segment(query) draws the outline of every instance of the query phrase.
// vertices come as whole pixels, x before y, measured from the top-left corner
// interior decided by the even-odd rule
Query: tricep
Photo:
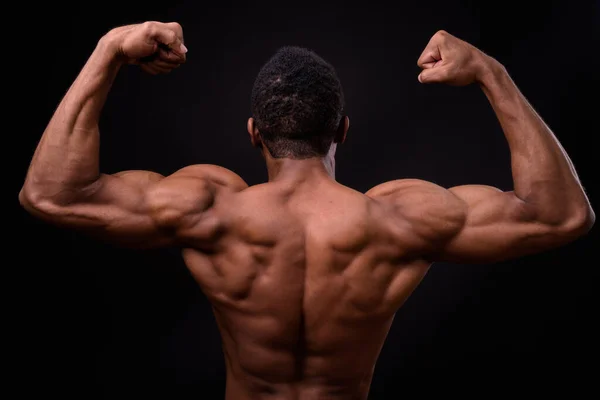
[[[467,185],[446,189],[432,183],[413,179],[388,182],[374,188],[366,194],[388,205],[389,212],[409,222],[414,235],[421,237],[425,243],[424,256],[432,261],[441,261],[465,263],[487,263],[500,261],[543,251],[566,244],[581,235],[585,230],[585,225],[577,215],[568,215],[559,223],[543,220],[534,205],[526,202],[519,198],[512,192],[505,192],[493,187],[481,185]]]

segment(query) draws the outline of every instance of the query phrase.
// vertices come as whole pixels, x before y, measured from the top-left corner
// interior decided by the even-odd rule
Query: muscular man
[[[344,141],[350,122],[343,112],[342,88],[332,66],[309,50],[283,47],[259,72],[252,94],[252,116],[247,125],[251,143],[262,151],[268,170],[268,183],[249,187],[236,173],[214,165],[190,165],[166,177],[147,171],[128,171],[110,175],[99,172],[99,115],[115,76],[123,65],[136,63],[149,73],[166,73],[186,60],[181,27],[175,23],[148,22],[114,29],[100,39],[94,52],[58,107],[39,143],[20,194],[21,204],[34,215],[52,223],[81,230],[101,238],[134,247],[179,246],[193,276],[212,303],[222,337],[227,369],[226,399],[366,399],[375,364],[394,315],[435,261],[489,263],[539,252],[569,243],[587,232],[596,219],[573,166],[561,145],[516,87],[501,64],[469,44],[441,30],[433,36],[418,61],[421,83],[479,84],[496,112],[511,150],[514,191],[505,192],[489,186],[467,185],[448,189],[416,179],[388,181],[362,194],[334,181],[334,157],[337,145]]]

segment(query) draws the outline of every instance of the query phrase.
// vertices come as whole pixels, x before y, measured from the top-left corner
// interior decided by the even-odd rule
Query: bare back
[[[212,244],[200,251],[188,248],[183,252],[186,263],[212,303],[222,335],[228,373],[227,399],[243,399],[246,394],[271,395],[275,398],[366,398],[375,363],[396,311],[425,275],[430,264],[418,258],[419,241],[401,221],[387,213],[384,205],[364,195],[328,179],[317,178],[300,184],[285,182],[266,183],[224,196],[207,212],[203,220],[214,233]]]
[[[211,301],[222,336],[227,368],[226,399],[366,399],[375,364],[395,313],[420,282],[433,261],[490,263],[540,251],[567,243],[589,230],[590,220],[574,215],[560,224],[538,220],[533,207],[513,193],[486,186],[468,185],[445,189],[433,183],[411,179],[386,182],[362,194],[331,180],[320,161],[297,161],[295,169],[310,170],[310,165],[321,166],[308,173],[294,173],[295,179],[280,178],[251,188],[234,172],[212,165],[188,166],[167,177],[147,171],[126,171],[113,175],[104,175],[79,191],[85,195],[69,200],[35,201],[24,191],[20,201],[31,213],[51,222],[79,229],[126,246],[180,246],[188,268]]]

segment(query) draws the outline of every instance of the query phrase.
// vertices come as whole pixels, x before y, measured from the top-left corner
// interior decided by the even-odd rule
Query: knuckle
[[[183,32],[182,28],[180,24],[176,22],[172,22],[166,24],[173,37],[170,36],[172,42],[174,42],[178,39],[183,41]]]
[[[142,29],[148,34],[150,34],[154,32],[156,28],[156,26],[155,22],[151,21],[147,21],[142,24]]]
[[[442,30],[438,30],[433,37],[436,40],[440,42],[443,42],[447,40],[449,36],[449,35],[446,31]]]
[[[178,32],[182,32],[183,31],[182,27],[179,23],[175,22],[173,22],[169,24],[172,29]]]
[[[166,34],[166,38],[169,42],[169,44],[174,43],[178,38],[177,34],[173,31],[172,30],[168,30],[164,33]]]

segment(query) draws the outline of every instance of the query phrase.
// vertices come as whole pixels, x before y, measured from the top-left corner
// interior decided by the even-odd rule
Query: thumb
[[[159,42],[167,46],[174,52],[182,56],[188,51],[181,39],[176,32],[171,29],[167,28],[163,26],[157,29],[154,33],[154,38]]]
[[[418,79],[420,83],[435,83],[444,81],[447,72],[445,67],[434,67],[433,68],[425,69],[418,75]]]

